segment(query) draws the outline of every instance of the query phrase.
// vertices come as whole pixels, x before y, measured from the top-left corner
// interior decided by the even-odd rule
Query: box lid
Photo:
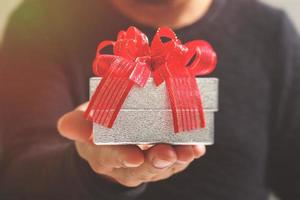
[[[170,106],[166,88],[164,83],[157,87],[154,83],[152,78],[150,78],[145,86],[146,87],[141,88],[135,85],[130,92],[121,109],[124,110],[170,110]],[[218,111],[218,78],[196,78],[201,97],[204,110],[209,111]],[[99,83],[102,78],[96,77],[90,79],[90,94],[92,95]]]

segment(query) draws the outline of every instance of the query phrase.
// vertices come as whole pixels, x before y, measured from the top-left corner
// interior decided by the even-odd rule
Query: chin
[[[160,5],[171,4],[178,3],[178,1],[188,1],[186,0],[130,0],[132,1],[139,4],[143,4],[156,5]]]

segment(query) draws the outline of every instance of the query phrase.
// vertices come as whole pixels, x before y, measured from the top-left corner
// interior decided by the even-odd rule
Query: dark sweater
[[[104,39],[115,39],[118,31],[134,24],[151,38],[156,30],[132,22],[99,0],[53,0],[49,1],[27,0],[12,14],[3,42],[0,63],[0,101],[1,175],[0,199],[123,199],[136,199],[151,200],[156,199],[261,200],[266,199],[271,189],[284,199],[300,199],[300,51],[300,40],[292,24],[284,13],[253,0],[216,0],[204,18],[189,26],[176,30],[179,37],[185,42],[189,40],[202,39],[209,41],[218,53],[218,68],[211,76],[220,78],[219,111],[216,115],[215,126],[215,144],[207,148],[207,154],[202,158],[192,163],[185,171],[166,180],[147,184],[131,189],[108,182],[93,172],[87,163],[77,155],[73,142],[63,138],[57,133],[56,122],[60,116],[88,100],[88,79],[92,76],[91,67],[97,44]]]

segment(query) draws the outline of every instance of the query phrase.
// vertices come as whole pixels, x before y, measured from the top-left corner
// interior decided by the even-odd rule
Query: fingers
[[[171,145],[163,144],[159,144],[155,146],[154,146],[148,150],[147,150],[146,154],[146,158],[149,163],[151,163],[154,168],[161,169],[168,167],[172,165],[177,161],[177,157],[176,153],[174,149]]]
[[[189,145],[178,145],[180,146],[175,146],[174,148],[176,152],[177,156],[177,163],[185,164],[193,161],[195,158],[193,147]]]
[[[113,170],[113,169],[124,168],[134,168],[138,167],[144,163],[144,155],[142,151],[139,147],[132,145],[113,145],[99,146],[87,144],[86,143],[76,142],[76,147],[78,152],[81,157],[87,161],[95,172],[100,174],[104,174]]]
[[[96,160],[98,164],[108,166],[106,167],[117,168],[126,167],[128,168],[137,167],[143,164],[144,162],[144,155],[141,149],[134,145],[108,145],[106,146],[96,146],[92,156],[90,159]]]
[[[76,148],[80,156],[87,161],[93,170],[97,173],[114,180],[126,186],[134,187],[144,182],[150,182],[165,179],[183,170],[195,159],[204,155],[205,151],[205,146],[193,146],[189,145],[183,146],[174,146],[166,144],[148,145],[109,145],[99,146],[92,144],[92,123],[84,118],[84,114],[87,104],[83,104],[73,111],[68,113],[61,117],[58,123],[58,129],[61,135],[72,140],[75,140]]]
[[[92,128],[92,122],[89,121],[84,118],[84,112],[78,109],[78,110],[73,111],[66,114],[61,117],[58,122],[57,127],[61,135],[69,139],[77,141],[89,143],[91,142]]]
[[[199,158],[205,154],[205,146],[203,145],[183,145],[173,146],[165,144],[159,144],[155,146],[154,146],[148,150],[147,149],[146,158],[148,162],[152,163],[153,167],[157,168],[159,169],[168,167],[174,164],[175,162],[178,163],[184,164],[192,162],[194,159]]]
[[[193,150],[195,158],[199,158],[205,155],[206,151],[206,147],[203,145],[193,145]]]
[[[194,159],[203,155],[205,151],[205,147],[201,146],[193,146],[189,145],[185,146],[175,146],[164,144],[158,144],[151,147],[147,147],[147,150],[141,150],[141,147],[132,145],[112,146],[96,146],[97,150],[91,156],[88,160],[93,161],[90,164],[95,172],[109,176],[119,183],[128,187],[135,187],[145,182],[151,182],[166,179],[175,174],[185,170]]]
[[[134,187],[144,182],[149,182],[160,177],[164,172],[164,170],[171,166],[176,162],[177,158],[176,153],[174,149],[171,145],[162,144],[158,144],[145,151],[145,162],[141,166],[134,168],[122,168],[114,170],[111,174],[119,183],[130,187]]]
[[[133,178],[136,174],[136,170],[144,163],[144,155],[142,151],[138,146],[130,145],[122,145],[120,146],[96,146],[97,150],[94,149],[93,154],[87,159],[91,167],[96,173],[110,177],[117,182],[129,187],[134,187],[139,185],[142,183],[140,180]]]
[[[158,144],[145,151],[145,162],[138,167],[134,168],[122,168],[114,170],[111,174],[118,182],[124,185],[132,187],[136,186],[144,182],[151,182],[165,179],[183,170],[195,159],[194,154],[193,146],[175,146],[164,144]]]

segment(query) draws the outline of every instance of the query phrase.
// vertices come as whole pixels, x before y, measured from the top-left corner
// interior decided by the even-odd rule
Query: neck
[[[213,0],[111,0],[112,3],[120,12],[134,21],[141,24],[154,27],[166,26],[177,29],[191,24],[195,22],[205,15],[209,8]]]

